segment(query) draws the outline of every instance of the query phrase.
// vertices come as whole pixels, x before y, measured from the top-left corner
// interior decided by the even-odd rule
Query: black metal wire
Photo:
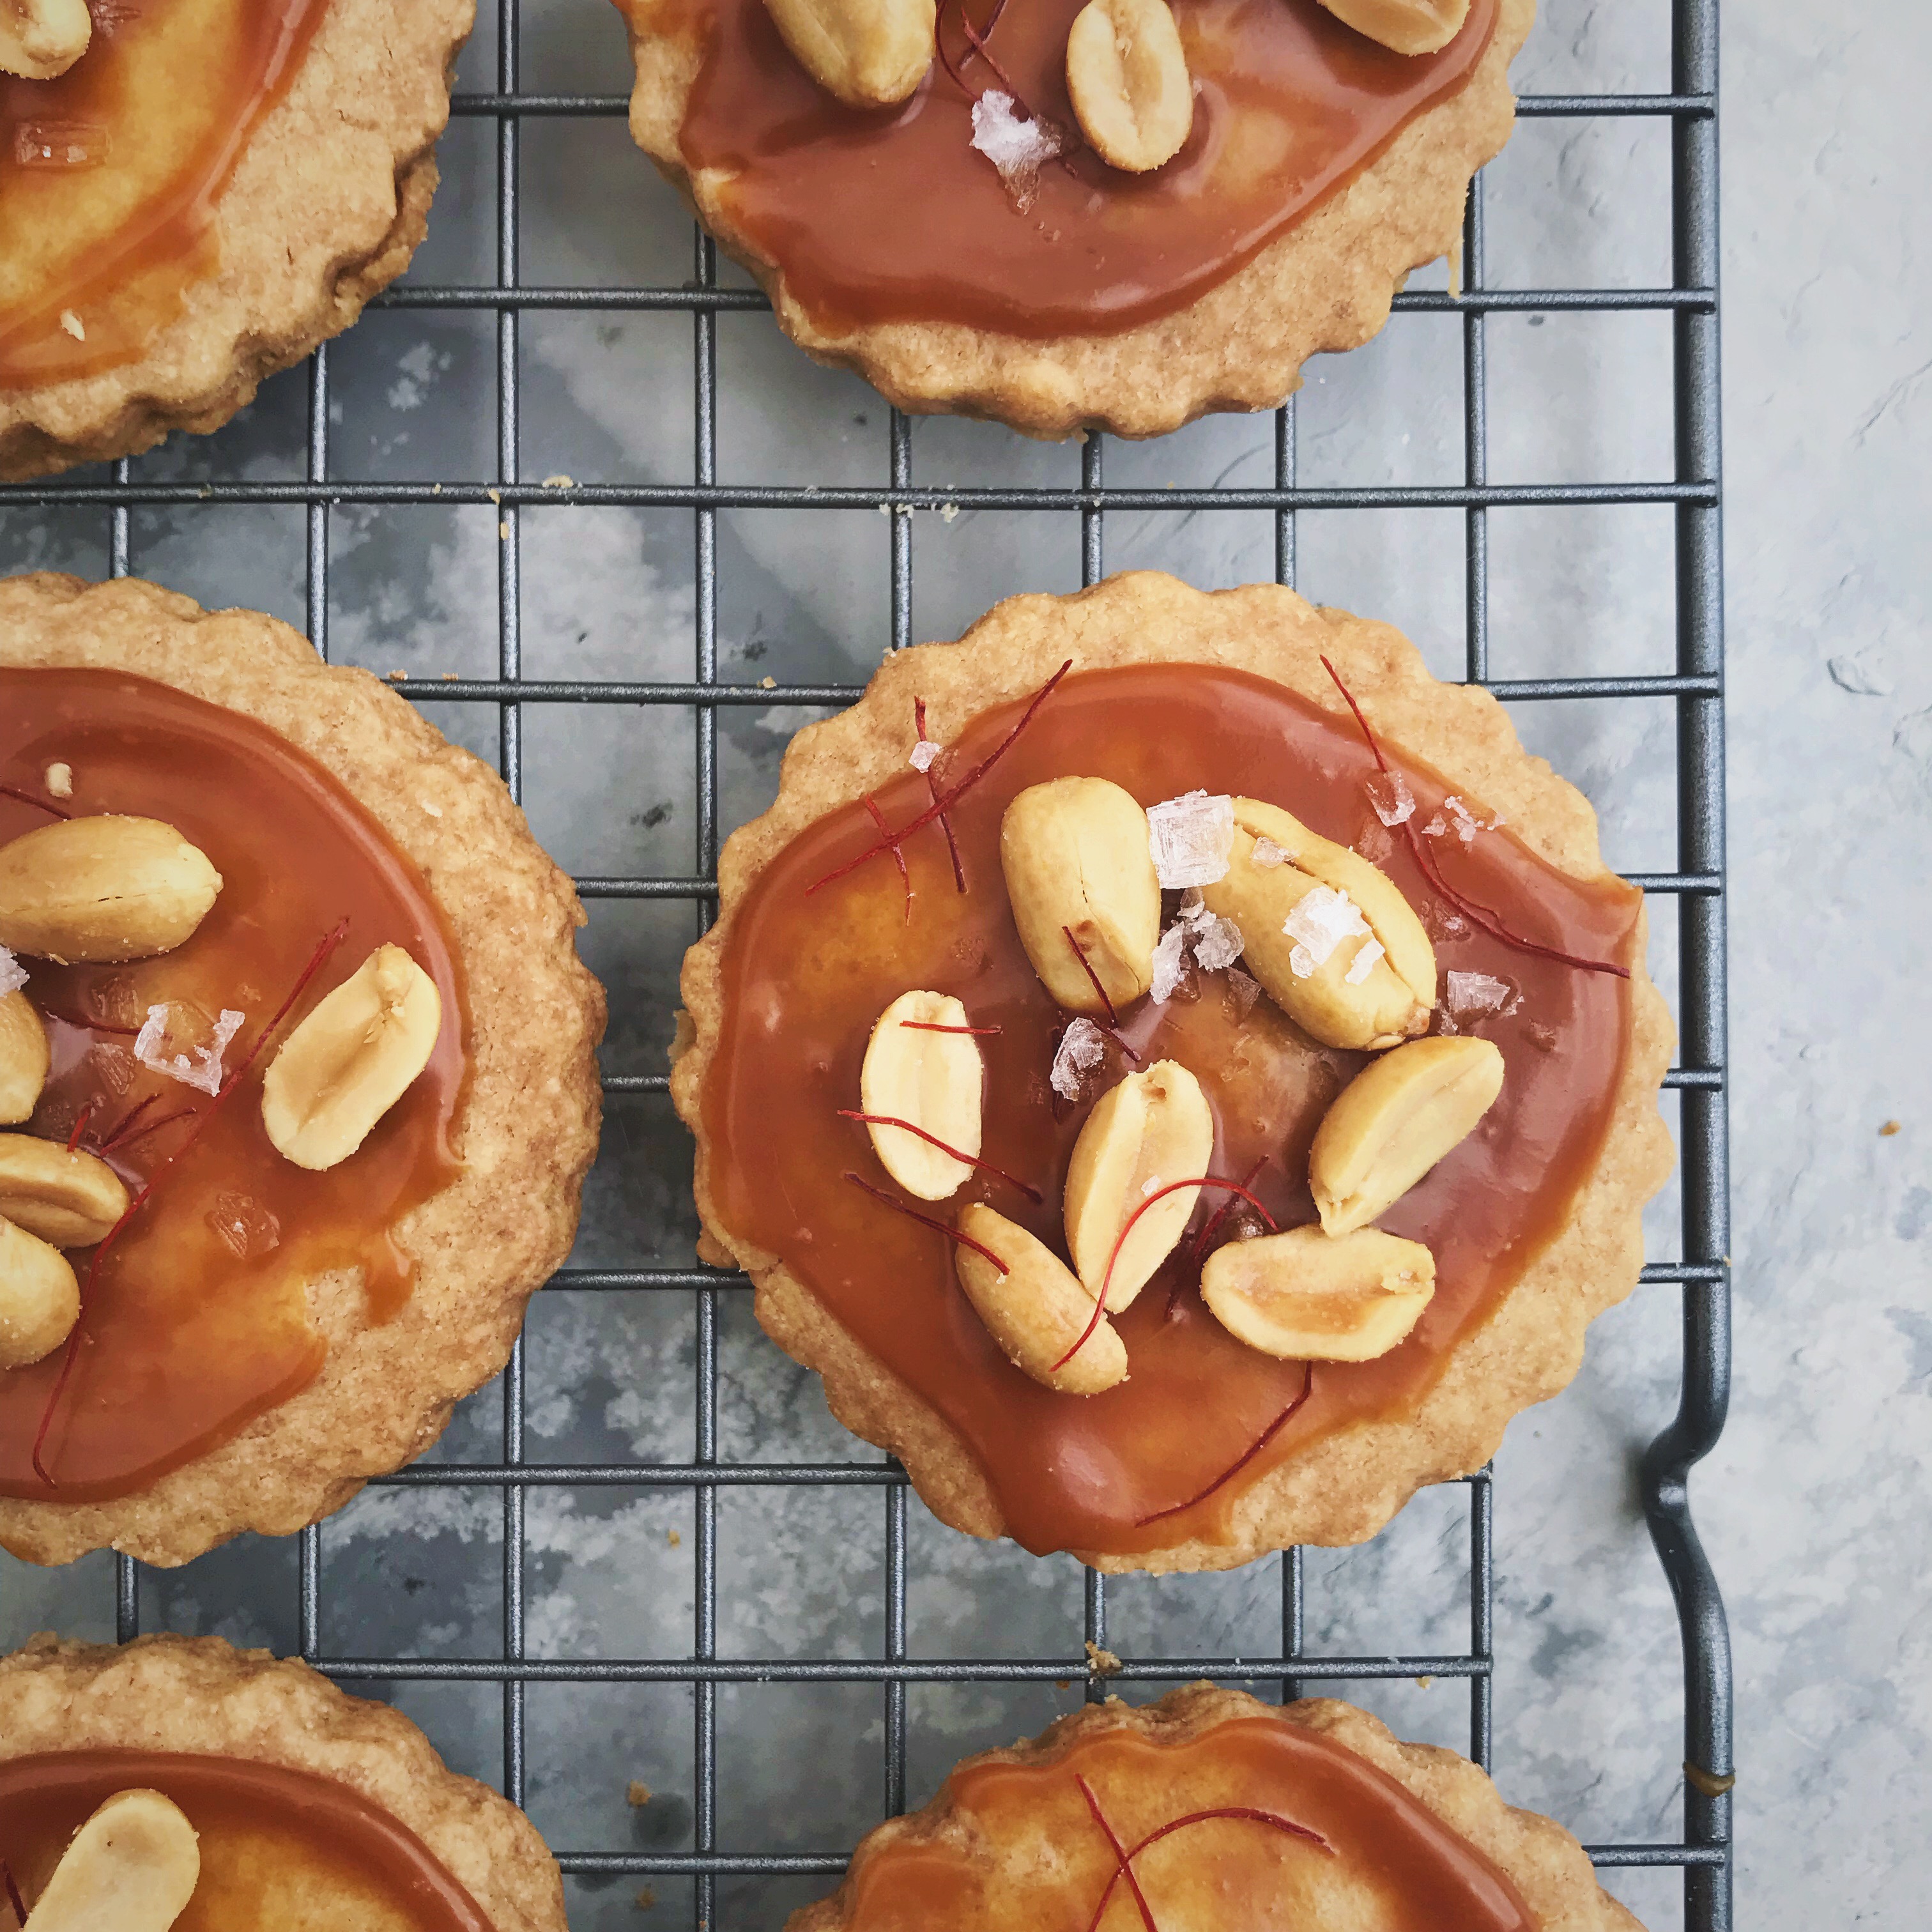
[[[95,506],[107,511],[111,573],[128,574],[132,510],[191,503],[302,505],[307,513],[307,621],[316,648],[328,656],[331,519],[335,506],[492,503],[501,518],[496,676],[392,680],[411,698],[496,706],[503,778],[521,796],[524,707],[532,704],[687,706],[695,710],[697,831],[692,876],[580,878],[586,898],[690,901],[700,934],[714,916],[718,843],[718,714],[722,706],[839,706],[858,696],[851,685],[727,685],[718,681],[718,512],[728,508],[883,508],[892,516],[889,594],[892,646],[911,644],[914,514],[949,507],[1078,514],[1083,583],[1102,576],[1108,511],[1268,511],[1274,519],[1276,578],[1293,585],[1300,511],[1402,508],[1461,509],[1465,521],[1466,675],[1505,700],[1667,700],[1676,710],[1679,848],[1675,872],[1630,875],[1646,892],[1678,898],[1683,1064],[1665,1082],[1680,1094],[1684,1261],[1646,1267],[1646,1282],[1682,1287],[1684,1372],[1680,1412],[1644,1460],[1645,1508],[1678,1610],[1684,1657],[1687,1781],[1682,1841],[1590,1846],[1599,1867],[1681,1868],[1687,1932],[1730,1932],[1731,1800],[1716,1795],[1732,1771],[1730,1662],[1723,1604],[1689,1516],[1687,1474],[1722,1429],[1729,1370],[1722,608],[1717,210],[1717,0],[1674,0],[1671,93],[1528,96],[1517,104],[1525,118],[1652,117],[1669,121],[1672,148],[1673,283],[1669,289],[1487,289],[1480,178],[1468,204],[1460,292],[1399,295],[1395,312],[1462,317],[1465,476],[1459,485],[1307,489],[1297,482],[1294,404],[1277,411],[1271,486],[1156,490],[1106,486],[1103,437],[1087,439],[1077,488],[946,488],[915,480],[911,422],[892,411],[884,488],[724,482],[718,475],[717,316],[766,308],[760,293],[718,287],[714,244],[696,234],[691,280],[679,287],[528,288],[519,281],[519,145],[526,118],[622,116],[626,96],[520,92],[518,0],[498,0],[496,92],[456,96],[453,112],[497,122],[497,280],[491,286],[410,286],[389,290],[380,307],[495,313],[499,451],[494,478],[373,484],[331,474],[328,350],[310,362],[307,472],[299,482],[137,483],[124,460],[106,481],[47,481],[0,490],[0,505]],[[1281,1642],[1276,1656],[1127,1657],[1103,1680],[1082,1657],[962,1660],[908,1654],[908,1479],[896,1462],[731,1464],[718,1455],[720,1298],[746,1288],[743,1277],[706,1268],[572,1268],[559,1272],[549,1291],[690,1295],[697,1316],[695,1429],[686,1463],[532,1465],[524,1460],[525,1358],[520,1340],[503,1379],[500,1462],[419,1465],[380,1480],[380,1487],[497,1489],[503,1522],[502,1656],[482,1659],[326,1655],[322,1645],[322,1528],[298,1540],[301,1654],[344,1682],[491,1682],[501,1687],[504,1790],[525,1797],[524,1689],[531,1683],[688,1684],[693,1693],[693,1847],[689,1852],[560,1852],[567,1873],[690,1876],[697,1927],[713,1932],[720,1877],[838,1874],[845,1852],[783,1854],[722,1849],[717,1840],[718,1685],[758,1682],[877,1683],[884,1700],[884,1808],[907,1804],[907,1687],[915,1683],[1028,1684],[1085,1678],[1091,1698],[1112,1685],[1214,1678],[1277,1684],[1285,1700],[1320,1684],[1432,1677],[1468,1680],[1471,1756],[1490,1762],[1494,1671],[1493,1478],[1486,1468],[1468,1478],[1468,1650],[1442,1656],[1308,1657],[1302,1552],[1280,1558]],[[1667,482],[1494,485],[1486,476],[1486,318],[1496,313],[1666,313],[1675,341],[1676,465]],[[1676,669],[1670,676],[1489,678],[1488,520],[1521,506],[1668,504],[1676,519]],[[697,602],[690,680],[526,680],[521,674],[520,512],[528,504],[679,508],[692,514]],[[520,479],[520,318],[526,312],[560,310],[688,313],[694,330],[694,472],[689,484],[530,485]],[[695,1514],[695,1612],[690,1656],[666,1660],[533,1659],[526,1655],[525,1498],[539,1486],[688,1492]],[[874,1660],[718,1657],[718,1491],[749,1486],[882,1490],[886,1609],[883,1654]],[[124,1641],[139,1630],[139,1568],[124,1556],[115,1562],[116,1628]],[[1082,1642],[1107,1648],[1107,1580],[1086,1574]],[[666,1090],[662,1075],[606,1078],[610,1100]]]

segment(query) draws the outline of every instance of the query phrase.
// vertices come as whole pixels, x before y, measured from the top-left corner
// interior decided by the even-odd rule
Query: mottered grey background
[[[1907,1924],[1932,1874],[1923,1831],[1932,1712],[1929,1568],[1918,1474],[1932,1448],[1924,1004],[1906,976],[1924,948],[1932,686],[1922,649],[1929,298],[1917,178],[1932,25],[1906,0],[1880,0],[1848,21],[1821,0],[1766,0],[1725,21],[1725,264],[1737,1394],[1728,1433],[1694,1480],[1694,1499],[1730,1604],[1738,1672],[1739,1922],[1766,1928]],[[1675,1409],[1678,1294],[1642,1288],[1594,1330],[1582,1372],[1557,1400],[1520,1418],[1497,1460],[1495,1773],[1511,1801],[1550,1813],[1592,1841],[1678,1835],[1682,1690],[1676,1621],[1642,1523],[1634,1471],[1641,1448]],[[1670,325],[1664,314],[1500,314],[1487,323],[1489,475],[1493,482],[1662,479],[1672,473]],[[1672,514],[1666,506],[1495,510],[1490,515],[1491,671],[1502,678],[1672,668]],[[1668,123],[1660,120],[1528,121],[1486,174],[1491,287],[1666,286],[1671,281]],[[531,676],[690,677],[695,592],[689,511],[537,507],[522,514],[524,671]],[[720,676],[750,682],[861,680],[890,640],[890,518],[876,512],[726,510],[718,518]],[[486,1489],[370,1490],[324,1527],[323,1653],[487,1657],[500,1653],[502,1504]],[[547,313],[522,321],[523,476],[687,480],[693,461],[693,328],[686,315]],[[538,1298],[529,1322],[526,1451],[531,1460],[680,1462],[692,1453],[694,1335],[688,1297],[556,1292]],[[528,1493],[530,1654],[677,1658],[689,1652],[695,1591],[689,1492],[535,1487]],[[877,1656],[884,1633],[884,1501],[877,1488],[718,1494],[719,1654],[722,1657]],[[406,672],[494,675],[498,514],[490,506],[338,508],[331,519],[330,649],[336,660]],[[496,476],[495,318],[488,313],[373,312],[330,350],[332,475],[373,480]],[[741,1684],[718,1692],[718,1842],[724,1850],[842,1851],[881,1814],[882,1693],[876,1684]],[[561,862],[581,873],[682,874],[695,860],[694,728],[688,712],[532,706],[525,714],[525,799],[535,830]],[[533,1685],[528,1693],[528,1807],[560,1850],[678,1850],[692,1841],[692,1693],[684,1686]],[[1303,484],[1459,483],[1462,479],[1462,335],[1450,315],[1399,316],[1374,344],[1312,364],[1295,418]],[[676,285],[692,268],[688,222],[614,119],[530,120],[523,130],[521,275],[526,283]],[[725,480],[878,484],[887,479],[889,412],[857,380],[816,368],[777,334],[768,316],[726,314],[718,322],[718,473]],[[1449,1652],[1467,1648],[1469,1491],[1420,1496],[1365,1547],[1307,1558],[1312,1652]],[[908,1652],[1069,1659],[1079,1654],[1078,1568],[943,1530],[910,1507]],[[1445,676],[1462,674],[1465,520],[1460,510],[1304,512],[1296,542],[1300,588],[1402,625]],[[1667,870],[1676,856],[1674,716],[1668,700],[1515,706],[1528,742],[1597,805],[1611,863]],[[305,618],[304,513],[212,506],[136,511],[133,566],[209,603]],[[917,513],[913,519],[913,634],[956,634],[997,593],[1080,581],[1078,518],[1030,512]],[[688,1142],[662,1094],[613,1101],[576,1258],[580,1264],[680,1265],[691,1256]],[[830,1419],[816,1383],[764,1342],[747,1297],[725,1297],[718,1454],[726,1462],[869,1457]],[[1522,92],[1664,92],[1670,86],[1667,0],[1550,0],[1514,73]],[[298,1645],[296,1544],[245,1538],[182,1570],[142,1573],[142,1628]],[[583,947],[612,994],[613,1072],[660,1072],[693,915],[688,904],[595,905]],[[1118,1582],[1109,1592],[1108,1641],[1118,1650],[1280,1654],[1280,1573]],[[1267,512],[1114,512],[1105,519],[1107,568],[1171,568],[1205,588],[1271,576],[1275,528]],[[1082,1696],[1078,1680],[1032,1686],[913,1687],[909,1695],[910,1800],[922,1803],[960,1755],[1031,1730]],[[134,466],[145,479],[298,478],[304,473],[308,382],[291,371],[215,438],[176,441]],[[446,140],[421,282],[488,284],[496,269],[494,124],[460,120]],[[1159,488],[1273,481],[1274,421],[1216,418],[1148,445],[1108,441],[1106,481]],[[614,92],[628,83],[616,15],[597,0],[526,0],[521,85]],[[1072,485],[1076,447],[1036,446],[991,426],[922,421],[911,440],[920,483]],[[0,1644],[44,1628],[105,1639],[114,1629],[111,1559],[49,1573],[0,1558]],[[501,1692],[492,1684],[357,1686],[410,1712],[452,1763],[501,1777]],[[755,813],[774,790],[789,734],[813,713],[729,707],[719,714],[722,821]],[[0,567],[106,574],[105,516],[0,502]],[[574,1878],[569,1910],[580,1932],[689,1924],[688,1880]],[[1468,1700],[1460,1683],[1356,1688],[1402,1735],[1467,1748]],[[730,1880],[720,1887],[717,1922],[772,1928],[830,1881]],[[433,1456],[494,1462],[502,1452],[502,1398],[486,1389],[463,1410]],[[1676,1873],[1615,1872],[1606,1880],[1658,1932],[1680,1919]],[[497,752],[494,707],[430,707],[436,721],[487,758]],[[1672,908],[1653,898],[1652,970],[1674,992]],[[466,55],[459,85],[494,86],[497,55],[488,22]],[[1674,1190],[1652,1211],[1650,1258],[1676,1257]]]

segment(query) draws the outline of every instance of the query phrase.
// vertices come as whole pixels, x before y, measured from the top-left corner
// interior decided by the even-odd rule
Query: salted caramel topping
[[[469,1893],[412,1832],[347,1785],[308,1773],[227,1756],[112,1750],[92,1750],[32,1756],[0,1762],[0,1851],[32,1910],[76,1830],[104,1801],[130,1788],[157,1791],[178,1807],[199,1838],[200,1878],[172,1932],[260,1932],[269,1927],[300,1927],[303,1932],[496,1932]]]
[[[734,223],[758,254],[782,268],[793,295],[826,326],[892,321],[942,321],[1035,337],[1120,330],[1174,312],[1224,280],[1370,164],[1409,121],[1462,86],[1490,44],[1498,0],[1474,0],[1468,22],[1442,52],[1409,58],[1375,44],[1310,0],[1178,0],[1173,11],[1194,90],[1191,128],[1174,159],[1145,174],[1124,173],[1084,144],[1042,165],[1023,212],[993,163],[974,148],[973,100],[938,64],[899,110],[856,110],[826,94],[789,52],[760,0],[618,0],[642,30],[682,34],[703,54],[679,140],[686,166],[731,172],[723,196]],[[1070,34],[1084,0],[1032,0],[1006,8],[987,44],[1040,124],[1064,131],[1078,126],[1066,76]],[[939,15],[941,40],[967,85],[992,97],[1006,85],[969,51],[953,1]],[[980,28],[990,16],[987,0],[968,0]]]
[[[1030,1550],[1129,1553],[1221,1530],[1238,1496],[1270,1468],[1358,1418],[1408,1415],[1441,1373],[1447,1348],[1480,1322],[1559,1228],[1606,1132],[1628,1026],[1628,983],[1510,949],[1444,911],[1406,846],[1377,861],[1433,927],[1442,967],[1505,977],[1522,992],[1516,1006],[1480,1022],[1508,1064],[1502,1093],[1476,1130],[1381,1216],[1388,1232],[1424,1244],[1437,1258],[1436,1292],[1409,1338],[1376,1361],[1323,1364],[1309,1400],[1234,1480],[1220,1483],[1303,1390],[1304,1364],[1267,1357],[1232,1336],[1201,1303],[1190,1232],[1116,1324],[1132,1369],[1125,1382],[1078,1401],[1043,1388],[1013,1366],[958,1288],[950,1243],[842,1180],[850,1168],[885,1186],[859,1124],[842,1122],[876,1016],[909,986],[956,996],[985,1036],[984,1159],[1042,1190],[1039,1206],[980,1172],[948,1204],[982,1200],[1058,1250],[1060,1203],[1075,1142],[1099,1094],[1133,1070],[1118,1043],[1094,1029],[1095,1069],[1070,1081],[1076,1102],[1048,1084],[1066,1017],[1040,980],[1016,931],[998,865],[1001,815],[1025,788],[1072,773],[1108,778],[1145,806],[1185,794],[1204,774],[1340,842],[1384,836],[1363,789],[1376,766],[1355,727],[1256,676],[1208,666],[1142,666],[1069,676],[992,770],[949,808],[970,890],[956,893],[945,839],[935,822],[904,843],[916,897],[909,924],[898,872],[884,856],[807,890],[880,838],[858,802],[814,823],[777,856],[735,912],[724,956],[725,1018],[702,1099],[709,1137],[707,1177],[720,1219],[739,1238],[776,1253],[848,1330],[944,1418],[984,1469],[1012,1534]],[[1198,975],[1198,999],[1140,1000],[1120,1012],[1120,1035],[1145,1065],[1172,1059],[1195,1074],[1215,1118],[1212,1174],[1239,1179],[1266,1156],[1250,1185],[1283,1228],[1316,1221],[1306,1178],[1310,1144],[1325,1112],[1366,1056],[1314,1044],[1268,999],[1243,1000],[1227,973]],[[1443,875],[1530,938],[1583,957],[1627,952],[1641,902],[1621,881],[1581,884],[1538,859],[1508,830],[1430,843]],[[956,770],[968,770],[1008,733],[1023,707],[1010,704],[972,719],[952,748]],[[874,794],[889,823],[905,826],[931,805],[923,777],[910,770]],[[1384,747],[1429,816],[1450,788],[1393,745]],[[1246,1210],[1238,1200],[1218,1231],[1226,1240]],[[1197,1224],[1226,1196],[1214,1191],[1196,1210]]]
[[[124,964],[62,968],[32,960],[25,994],[41,1016],[52,1051],[50,1074],[24,1132],[60,1148],[75,1134],[136,1194],[195,1129],[214,1096],[166,1070],[166,1054],[134,1052],[149,1014],[244,1016],[225,1055],[232,1071],[338,923],[347,929],[284,1024],[281,1040],[381,945],[399,946],[435,982],[443,1020],[426,1070],[352,1155],[326,1172],[305,1172],[275,1150],[261,1117],[264,1054],[90,1272],[92,1249],[69,1256],[84,1284],[79,1345],[40,1454],[52,1490],[32,1466],[34,1440],[62,1369],[64,1351],[0,1378],[0,1494],[81,1502],[123,1496],[219,1444],[314,1379],[326,1346],[310,1322],[304,1286],[333,1270],[361,1269],[370,1318],[388,1319],[408,1298],[416,1264],[392,1231],[458,1172],[450,1138],[466,1076],[462,974],[450,938],[421,874],[337,781],[266,727],[148,680],[102,670],[0,670],[0,784],[26,790],[57,744],[74,757],[75,814],[126,812],[165,820],[207,854],[225,883],[194,936],[164,956]],[[0,842],[49,822],[29,804],[0,795]]]

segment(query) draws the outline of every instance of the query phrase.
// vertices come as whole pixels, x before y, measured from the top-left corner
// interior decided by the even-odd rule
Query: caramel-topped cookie
[[[794,741],[776,805],[725,846],[718,923],[686,956],[672,1091],[699,1144],[695,1181],[706,1258],[748,1268],[766,1332],[815,1370],[847,1426],[901,1456],[928,1506],[952,1526],[1118,1570],[1228,1568],[1276,1547],[1366,1538],[1420,1485],[1479,1468],[1511,1416],[1574,1374],[1586,1324],[1638,1278],[1641,1210],[1672,1160],[1655,1104],[1672,1029],[1645,971],[1642,896],[1602,866],[1588,804],[1520,746],[1500,706],[1480,690],[1437,684],[1399,634],[1268,586],[1209,596],[1141,573],[1074,596],[1013,598],[958,641],[895,654],[855,707]]]
[[[1534,0],[1045,0],[1024,7],[964,0],[616,0],[628,22],[637,72],[632,133],[725,248],[760,278],[787,333],[817,358],[856,370],[902,409],[991,416],[1032,435],[1061,438],[1084,426],[1148,436],[1210,410],[1273,407],[1297,386],[1306,357],[1366,341],[1412,268],[1457,248],[1468,180],[1507,140],[1514,116],[1507,68],[1530,28]]]
[[[562,1884],[556,1864],[527,1819],[483,1784],[449,1772],[416,1726],[389,1707],[347,1696],[304,1664],[233,1648],[218,1638],[142,1637],[123,1647],[66,1643],[44,1635],[0,1664],[0,1870],[34,1923],[58,1932],[259,1932],[268,1927],[300,1927],[303,1932],[565,1932]]]
[[[448,115],[448,72],[473,20],[473,0],[121,0],[94,8],[90,32],[66,62],[9,56],[0,31],[0,482],[145,451],[175,428],[212,431],[251,400],[260,381],[354,322],[367,301],[404,271],[424,234],[436,175],[433,148]],[[30,15],[53,0],[26,0]]]
[[[792,1916],[787,1932],[1021,1932],[1049,1926],[1120,1932],[1228,1932],[1228,1928],[1294,1927],[1322,1932],[1641,1932],[1634,1918],[1598,1886],[1583,1848],[1551,1820],[1506,1806],[1483,1772],[1450,1750],[1398,1742],[1375,1717],[1334,1700],[1307,1700],[1278,1710],[1243,1694],[1202,1684],[1175,1691],[1144,1710],[1113,1700],[1060,1719],[1038,1738],[965,1760],[924,1810],[880,1826],[861,1843],[838,1894]]]
[[[0,584],[0,1544],[38,1562],[62,1561],[106,1543],[154,1562],[180,1562],[244,1528],[289,1532],[428,1446],[457,1401],[501,1368],[530,1296],[568,1252],[598,1129],[602,992],[574,957],[580,908],[496,777],[364,671],[329,668],[287,627],[252,612],[209,613],[151,586],[36,576]]]

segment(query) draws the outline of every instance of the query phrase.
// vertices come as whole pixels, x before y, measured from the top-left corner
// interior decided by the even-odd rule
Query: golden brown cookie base
[[[1306,1699],[1279,1712],[1242,1693],[1201,1684],[1173,1691],[1152,1706],[1135,1709],[1114,1699],[1058,1720],[1037,1738],[974,1756],[956,1768],[992,1764],[1036,1766],[1053,1762],[1082,1742],[1110,1732],[1127,1731],[1157,1744],[1184,1744],[1226,1721],[1275,1716],[1328,1736],[1390,1777],[1508,1874],[1547,1932],[1642,1932],[1638,1921],[1598,1885],[1587,1856],[1570,1833],[1543,1816],[1505,1805],[1490,1778],[1478,1766],[1447,1749],[1399,1742],[1377,1718],[1340,1700]],[[894,1843],[951,1844],[969,1850],[976,1860],[997,1859],[1000,1848],[965,1836],[945,1790],[922,1811],[884,1823],[865,1840],[860,1854]],[[792,1915],[785,1932],[842,1932],[848,1922],[850,1880],[837,1894]],[[1323,1932],[1348,1932],[1348,1926],[1324,1921]]]
[[[449,72],[473,22],[474,0],[334,0],[288,93],[258,128],[214,210],[220,268],[189,289],[186,310],[135,362],[91,376],[27,389],[0,389],[0,482],[20,481],[149,449],[175,429],[209,433],[251,402],[262,379],[296,362],[357,320],[365,303],[404,272],[423,237],[437,176],[433,150],[448,118]]]
[[[218,1637],[142,1636],[122,1647],[63,1642],[44,1632],[0,1664],[0,1762],[46,1752],[114,1749],[226,1756],[326,1778],[348,1787],[404,1824],[426,1846],[502,1932],[566,1932],[560,1874],[542,1838],[523,1814],[482,1783],[450,1772],[418,1728],[393,1708],[349,1696],[305,1664],[260,1651],[238,1651]]]
[[[1492,43],[1466,86],[1447,102],[1418,117],[1352,183],[1214,290],[1170,316],[1122,332],[1034,340],[937,322],[898,322],[840,328],[817,322],[790,294],[782,272],[734,230],[722,190],[730,177],[721,170],[691,174],[681,158],[677,135],[700,65],[700,50],[673,33],[643,26],[644,6],[628,14],[637,76],[630,116],[632,134],[724,249],[760,282],[785,332],[817,361],[859,373],[902,410],[990,418],[1036,438],[1061,439],[1086,428],[1139,438],[1166,434],[1208,411],[1273,409],[1300,387],[1300,369],[1310,355],[1356,348],[1380,331],[1408,272],[1457,248],[1469,179],[1508,141],[1515,115],[1507,70],[1532,25],[1535,0],[1503,0]]]
[[[0,1498],[0,1546],[37,1563],[59,1563],[106,1545],[159,1565],[183,1563],[243,1530],[286,1534],[342,1507],[368,1479],[413,1460],[440,1435],[454,1403],[498,1372],[507,1359],[529,1299],[569,1252],[602,1112],[595,1051],[605,1018],[602,989],[577,960],[573,934],[584,918],[568,879],[543,853],[495,773],[442,737],[407,702],[364,670],[326,667],[298,633],[256,612],[205,613],[190,600],[135,580],[91,587],[70,577],[40,574],[0,581],[0,667],[88,666],[136,674],[250,716],[277,730],[340,781],[423,873],[464,963],[471,1024],[471,1086],[455,1126],[461,1178],[396,1225],[395,1236],[418,1264],[412,1295],[394,1319],[369,1326],[357,1273],[332,1272],[309,1284],[310,1318],[328,1340],[329,1354],[315,1381],[218,1448],[127,1498],[88,1504]]]
[[[956,644],[926,645],[891,656],[852,710],[800,731],[786,753],[778,798],[770,812],[734,834],[721,856],[719,920],[686,955],[680,986],[688,1013],[674,1053],[673,1097],[700,1142],[696,1186],[706,1260],[742,1265],[754,1277],[759,1321],[785,1352],[823,1376],[832,1410],[854,1432],[900,1456],[928,1508],[956,1529],[992,1538],[1006,1528],[985,1475],[955,1432],[924,1400],[852,1337],[777,1256],[734,1235],[711,1196],[701,1096],[722,1019],[722,959],[737,908],[766,863],[810,823],[902,772],[915,693],[940,717],[962,718],[1035,692],[1066,658],[1079,670],[1150,662],[1227,665],[1270,679],[1354,727],[1320,660],[1330,657],[1382,736],[1438,770],[1454,791],[1491,818],[1500,813],[1532,852],[1580,879],[1603,878],[1593,812],[1580,793],[1522,748],[1502,705],[1480,688],[1437,683],[1412,646],[1390,626],[1311,605],[1273,585],[1204,595],[1158,572],[1124,574],[1073,596],[1024,596],[1000,604]],[[1097,1569],[1161,1572],[1230,1568],[1291,1544],[1348,1545],[1373,1535],[1419,1486],[1466,1474],[1489,1460],[1512,1415],[1566,1387],[1580,1365],[1587,1323],[1635,1286],[1642,1262],[1641,1208],[1668,1175],[1674,1155],[1655,1102],[1675,1040],[1668,1010],[1644,972],[1640,924],[1631,984],[1631,1032],[1604,1144],[1559,1232],[1478,1328],[1450,1350],[1439,1378],[1405,1419],[1363,1420],[1318,1440],[1254,1480],[1233,1505],[1226,1540],[1192,1539],[1129,1556],[1077,1552]]]

